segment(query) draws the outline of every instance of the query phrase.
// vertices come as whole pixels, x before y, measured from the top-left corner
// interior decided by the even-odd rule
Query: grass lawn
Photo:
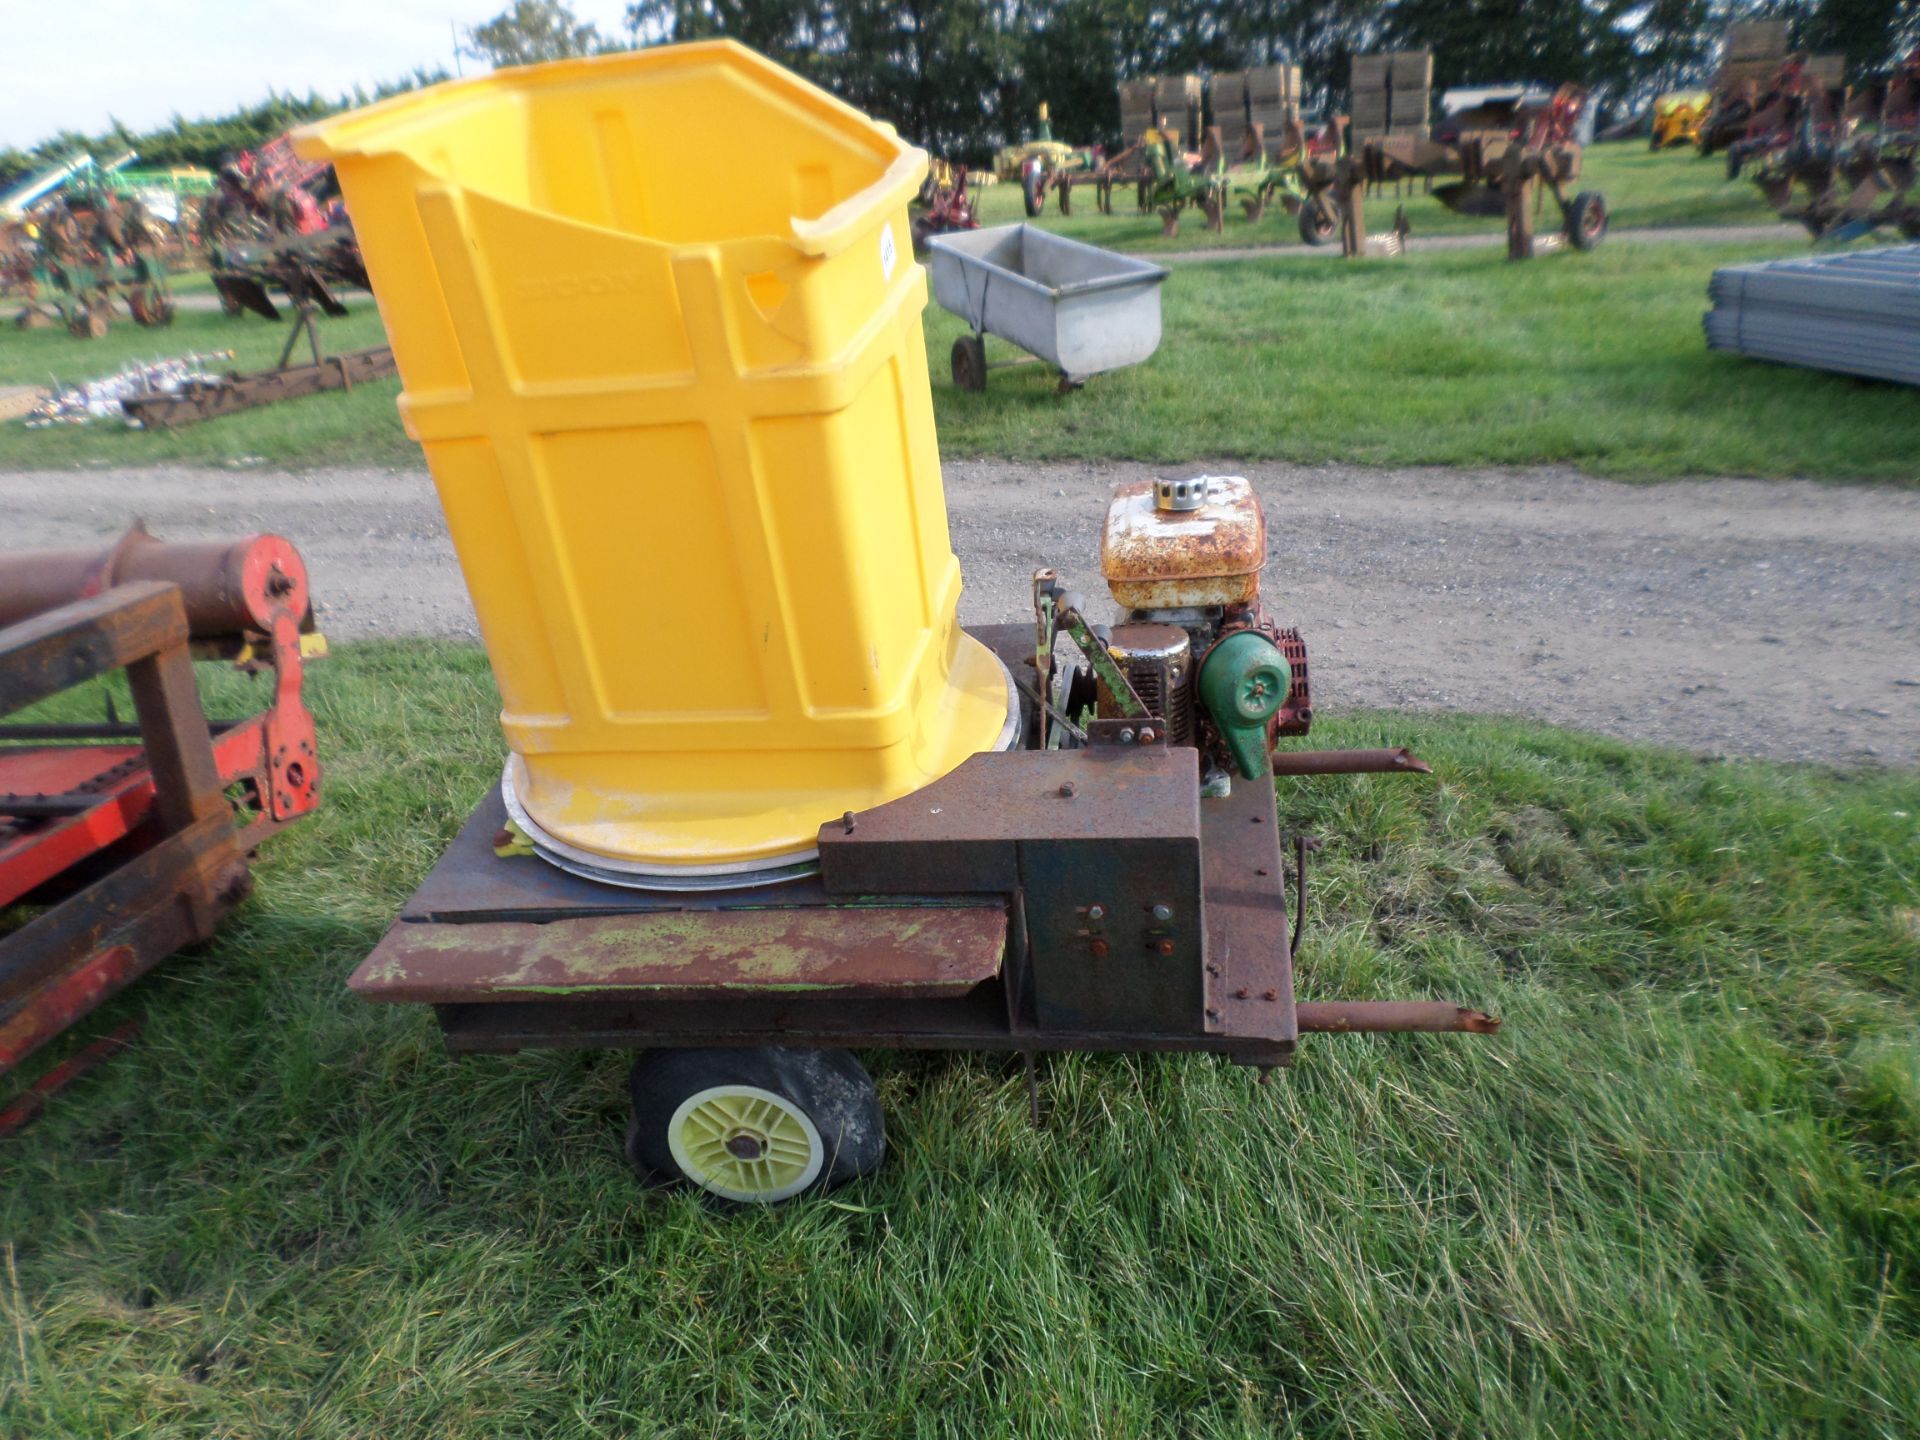
[[[189,462],[226,463],[252,458],[293,466],[360,462],[420,464],[419,452],[403,435],[394,405],[400,382],[392,378],[357,387],[352,392],[322,394],[175,430],[137,431],[115,422],[31,430],[17,422],[0,423],[0,466],[16,469],[53,468],[90,464],[129,465]],[[195,353],[235,352],[233,360],[211,362],[209,368],[261,369],[277,363],[288,327],[251,316],[230,319],[216,310],[180,309],[171,327],[147,330],[120,316],[101,340],[77,341],[60,328],[19,332],[9,323],[18,304],[0,301],[0,384],[76,384],[112,373],[127,363]],[[381,344],[385,333],[371,299],[349,300],[346,318],[316,320],[324,353]],[[210,284],[180,284],[181,293],[211,292]]]
[[[963,394],[948,379],[948,353],[962,322],[929,304],[925,322],[941,446],[946,456],[1191,461],[1197,458],[1450,465],[1560,463],[1620,478],[1732,475],[1913,481],[1920,447],[1920,411],[1905,388],[1709,354],[1699,329],[1708,278],[1717,265],[1806,252],[1795,240],[1710,246],[1609,243],[1590,255],[1557,255],[1515,267],[1495,248],[1351,263],[1323,257],[1179,265],[1163,290],[1165,340],[1149,364],[1093,380],[1082,393],[1062,399],[1041,367],[993,373],[986,394]],[[173,432],[148,434],[108,424],[37,431],[0,424],[0,465],[18,468],[166,462],[419,465],[394,409],[397,381],[303,399]],[[0,332],[0,381],[95,376],[130,356],[237,347],[243,367],[272,363],[283,332],[264,321],[185,311],[164,335],[117,325],[104,342],[75,342],[62,332]],[[349,318],[325,325],[327,344],[344,349],[378,340],[378,314],[357,301]]]
[[[1354,262],[1227,262],[1178,266],[1163,287],[1164,341],[1148,364],[1091,380],[1082,392],[1063,399],[1042,367],[992,372],[985,393],[968,395],[950,382],[947,354],[963,322],[932,309],[927,339],[944,454],[1070,459],[1121,458],[1182,462],[1201,457],[1446,465],[1562,463],[1622,479],[1707,475],[1881,479],[1912,484],[1920,451],[1920,412],[1909,389],[1708,353],[1700,329],[1707,282],[1715,266],[1800,252],[1790,245],[1683,246],[1611,244],[1587,255],[1556,255],[1515,267],[1493,249]]]
[[[1652,153],[1643,140],[1601,143],[1587,149],[1583,174],[1573,190],[1599,190],[1606,198],[1615,228],[1763,224],[1779,219],[1750,180],[1726,180],[1723,159],[1702,159],[1692,149]],[[1039,224],[1071,237],[1111,248],[1142,252],[1301,245],[1297,219],[1275,206],[1259,223],[1249,224],[1237,209],[1228,217],[1223,234],[1209,234],[1197,212],[1184,213],[1177,238],[1165,239],[1158,215],[1139,215],[1132,192],[1116,190],[1114,215],[1098,214],[1090,188],[1073,195],[1074,214],[1062,217],[1053,195]],[[1396,204],[1405,204],[1413,235],[1503,234],[1503,220],[1457,215],[1415,184],[1396,196],[1390,187],[1367,199],[1369,229],[1382,232],[1391,225]],[[985,188],[981,201],[982,224],[1011,224],[1026,218],[1018,184],[1003,183]],[[1550,198],[1538,228],[1545,232],[1558,223]]]
[[[640,1191],[619,1163],[625,1062],[610,1052],[446,1060],[428,1013],[356,1003],[341,984],[498,769],[493,690],[479,652],[446,646],[350,646],[309,675],[329,776],[325,807],[264,855],[257,894],[206,953],[168,965],[82,1029],[145,1012],[145,1036],[0,1151],[0,1434],[27,1436],[646,1436],[1908,1435],[1920,1399],[1920,777],[1720,764],[1512,722],[1429,716],[1334,716],[1317,738],[1333,744],[1414,743],[1437,775],[1288,782],[1283,808],[1329,842],[1315,875],[1306,992],[1450,996],[1504,1015],[1501,1037],[1322,1037],[1265,1090],[1247,1073],[1201,1058],[1059,1058],[1044,1065],[1044,1127],[1030,1128],[1018,1066],[981,1056],[869,1055],[890,1114],[892,1158],[871,1180],[770,1213],[714,1214],[684,1194]]]

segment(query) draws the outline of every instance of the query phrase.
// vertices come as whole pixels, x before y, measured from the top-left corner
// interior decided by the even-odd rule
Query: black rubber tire
[[[1025,215],[1029,218],[1035,218],[1042,214],[1044,207],[1044,176],[1038,169],[1032,169],[1023,173],[1021,182]]]
[[[1603,195],[1599,192],[1580,192],[1569,205],[1566,219],[1568,242],[1576,249],[1584,251],[1592,250],[1605,238],[1610,220]]]
[[[629,1075],[631,1111],[624,1153],[638,1176],[649,1184],[701,1184],[674,1159],[667,1130],[683,1102],[715,1086],[749,1086],[783,1098],[809,1118],[825,1149],[818,1175],[797,1194],[820,1193],[877,1170],[886,1154],[884,1119],[872,1079],[849,1050],[765,1048],[658,1049],[640,1053]],[[737,1204],[757,1203],[708,1191],[717,1200]]]
[[[985,391],[987,373],[983,338],[968,334],[956,340],[952,348],[950,359],[951,376],[956,386],[965,392],[978,393]]]
[[[1310,246],[1322,246],[1333,241],[1339,233],[1339,220],[1328,209],[1316,201],[1310,199],[1301,205],[1298,217],[1298,226],[1301,239]]]

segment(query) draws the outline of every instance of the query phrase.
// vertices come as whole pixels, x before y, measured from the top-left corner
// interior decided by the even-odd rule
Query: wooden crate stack
[[[1181,143],[1189,148],[1197,148],[1200,142],[1204,103],[1204,81],[1198,73],[1173,77],[1158,77],[1156,82],[1158,101],[1163,120],[1168,127],[1178,130]]]
[[[1811,78],[1827,88],[1838,88],[1844,85],[1847,56],[1841,52],[1810,53],[1807,59],[1807,72]]]
[[[1391,52],[1353,57],[1350,74],[1352,128],[1357,137],[1402,136],[1427,138],[1431,96],[1433,61],[1431,50]]]
[[[1765,91],[1788,54],[1789,24],[1785,21],[1756,21],[1730,24],[1725,38],[1716,88],[1724,90],[1741,80],[1751,80],[1759,91]]]
[[[1723,90],[1741,80],[1751,80],[1759,93],[1766,93],[1790,53],[1789,23],[1785,21],[1738,22],[1729,26],[1723,47],[1721,65],[1716,85]],[[1808,55],[1806,69],[1810,78],[1829,88],[1842,87],[1845,78],[1846,58],[1845,53],[1828,52]]]
[[[1155,83],[1151,77],[1121,81],[1118,87],[1122,140],[1129,144],[1138,141],[1153,124]]]
[[[1301,74],[1299,66],[1274,64],[1243,71],[1217,74],[1212,77],[1210,100],[1213,124],[1220,128],[1223,146],[1230,157],[1238,154],[1249,125],[1261,125],[1270,152],[1280,144],[1289,123],[1299,117]]]
[[[1166,128],[1177,133],[1178,140],[1185,145],[1196,144],[1202,118],[1204,85],[1200,75],[1151,77],[1122,81],[1118,87],[1123,138],[1128,143],[1137,142],[1153,124],[1156,110]]]

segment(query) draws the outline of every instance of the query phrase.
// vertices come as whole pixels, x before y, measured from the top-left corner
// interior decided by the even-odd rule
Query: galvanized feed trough
[[[1144,362],[1156,351],[1161,335],[1159,286],[1170,273],[1161,266],[1064,238],[1024,224],[930,237],[927,247],[936,302],[964,320],[974,333],[957,341],[952,352],[952,376],[961,389],[984,390],[987,369],[983,337],[988,333],[1013,343],[1060,372],[1062,389],[1076,388],[1090,376]]]

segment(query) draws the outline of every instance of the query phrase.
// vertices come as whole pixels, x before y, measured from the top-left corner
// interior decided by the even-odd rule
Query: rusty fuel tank
[[[1185,480],[1136,481],[1118,487],[1110,504],[1101,547],[1101,570],[1117,603],[1131,611],[1160,611],[1193,607],[1242,606],[1258,598],[1259,574],[1266,557],[1266,530],[1261,506],[1249,482],[1241,477],[1203,476]]]

